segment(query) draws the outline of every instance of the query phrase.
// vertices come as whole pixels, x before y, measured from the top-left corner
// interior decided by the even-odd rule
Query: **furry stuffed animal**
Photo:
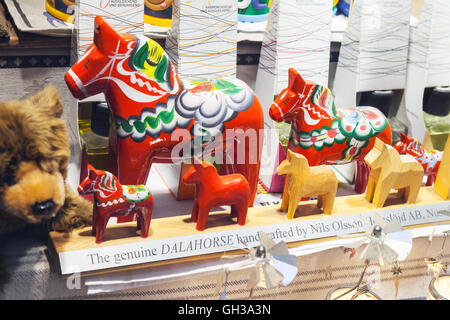
[[[45,229],[68,232],[75,228],[90,225],[92,218],[92,205],[89,201],[85,200],[70,188],[65,181],[67,174],[70,152],[68,134],[65,121],[60,118],[62,111],[62,105],[57,89],[50,86],[40,92],[35,96],[25,100],[0,103],[0,235],[6,236],[23,229],[30,223],[42,223]],[[11,278],[7,264],[0,253],[0,294]]]
[[[49,228],[58,231],[71,231],[73,228],[90,225],[92,217],[92,204],[75,193],[65,181],[67,174],[70,152],[68,134],[65,121],[60,118],[63,110],[62,104],[56,87],[49,86],[35,96],[25,100],[0,103],[0,233],[13,230],[19,222],[32,223],[45,222]]]

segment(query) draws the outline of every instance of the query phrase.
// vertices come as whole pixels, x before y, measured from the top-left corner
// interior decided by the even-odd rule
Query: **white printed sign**
[[[241,227],[236,229],[217,232],[204,232],[188,236],[176,237],[118,245],[63,252],[59,253],[60,264],[62,274],[66,274],[126,266],[145,263],[228,251],[246,248],[242,243],[246,243],[250,248],[259,245],[258,232],[262,231],[268,234],[276,242],[283,241],[287,243],[335,236],[340,235],[364,232],[363,222],[359,219],[360,214],[350,214],[344,216],[332,215],[310,220],[295,220],[280,224],[254,227],[249,228]],[[417,206],[406,208],[389,209],[375,212],[386,220],[397,219],[401,222],[402,226],[408,226],[450,220],[447,216],[436,213],[440,210],[446,210],[450,205],[450,200],[436,204]],[[373,217],[374,212],[362,213],[374,224]]]

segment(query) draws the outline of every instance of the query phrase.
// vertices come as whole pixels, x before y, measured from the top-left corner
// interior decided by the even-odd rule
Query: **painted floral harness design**
[[[139,116],[131,116],[127,119],[117,116],[115,120],[117,132],[120,138],[130,137],[136,142],[143,142],[148,134],[153,138],[159,137],[162,132],[171,133],[177,128],[185,128],[189,126],[193,119],[197,120],[191,130],[192,136],[216,136],[222,133],[225,127],[224,123],[235,118],[237,114],[250,108],[254,101],[254,96],[250,88],[239,79],[218,79],[214,80],[194,81],[182,81],[180,94],[170,95],[165,103],[161,102],[157,103],[155,109],[144,108]],[[169,60],[161,47],[150,39],[145,41],[137,37],[136,46],[129,60],[130,67],[137,72],[154,79],[159,83],[169,83],[170,72]]]
[[[105,208],[108,207],[115,206],[122,203],[129,202],[140,202],[147,199],[151,194],[149,188],[144,185],[121,185],[122,189],[122,194],[118,197],[114,199],[108,199],[108,195],[114,193],[119,189],[111,173],[107,172],[102,178],[100,185],[102,192],[104,195],[105,201],[101,201],[97,202],[97,206]]]
[[[312,147],[319,152],[325,147],[332,147],[334,143],[341,144],[347,141],[348,148],[343,151],[344,159],[337,162],[342,163],[350,162],[361,153],[361,149],[369,144],[369,139],[385,129],[388,123],[383,114],[376,108],[362,106],[357,108],[341,108],[337,110],[331,93],[329,89],[320,85],[316,85],[312,94],[311,102],[325,110],[336,119],[332,122],[331,127],[325,125],[319,129],[312,129],[311,132],[300,131],[293,125],[291,129],[290,139],[295,147],[300,145],[304,150]]]

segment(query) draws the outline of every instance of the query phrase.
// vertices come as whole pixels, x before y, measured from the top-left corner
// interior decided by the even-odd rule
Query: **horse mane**
[[[398,149],[396,148],[400,153],[410,154],[416,157],[421,156],[424,152],[425,150],[423,144],[418,140],[410,137],[402,133],[400,135],[400,140],[394,145],[399,148]]]
[[[135,36],[136,42],[128,62],[130,68],[136,72],[145,74],[148,77],[155,80],[159,83],[165,83],[170,82],[165,76],[167,69],[169,59],[163,48],[155,41],[149,38],[141,36]]]
[[[309,173],[310,171],[310,169],[308,161],[303,155],[296,153],[292,152],[291,155],[291,157],[289,161],[290,164],[293,165],[295,170],[299,167],[301,168],[302,173]]]
[[[374,146],[368,154],[365,159],[371,159],[372,163],[368,163],[371,169],[381,169],[389,163],[383,162],[377,167],[374,168],[370,166],[375,161],[381,157],[385,157],[385,159],[388,159],[390,166],[388,167],[394,170],[398,169],[399,166],[401,166],[401,160],[399,152],[395,148],[391,146],[386,144],[377,138]]]
[[[204,176],[208,176],[211,178],[215,178],[219,177],[219,175],[215,166],[209,163],[205,162],[202,162],[199,164],[194,165],[194,167],[196,171],[200,171],[201,170]],[[201,184],[202,182],[203,181],[198,182]]]
[[[327,112],[329,116],[339,117],[338,116],[334,100],[334,96],[329,88],[318,84],[316,84],[311,95],[310,99],[313,104],[319,107],[323,110]]]

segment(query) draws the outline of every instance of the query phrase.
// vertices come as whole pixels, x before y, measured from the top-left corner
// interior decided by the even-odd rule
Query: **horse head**
[[[302,100],[306,98],[306,94],[310,91],[311,87],[316,85],[313,83],[304,81],[298,72],[293,68],[289,68],[289,76],[288,87],[282,90],[272,104],[269,110],[269,114],[272,119],[277,122],[293,120],[297,117],[297,114],[300,110]]]
[[[183,181],[188,184],[195,184],[200,183],[218,175],[216,168],[212,164],[205,162],[200,161],[195,155],[192,165],[183,177]]]
[[[424,152],[424,146],[418,140],[408,136],[401,132],[400,135],[400,140],[393,146],[395,150],[396,150],[401,154],[410,154],[414,156],[415,157],[420,157]]]
[[[286,160],[285,160],[281,163],[277,169],[277,173],[280,175],[289,174],[293,174],[306,173],[309,171],[309,167],[308,160],[302,155],[298,153],[294,152],[289,149],[288,150]]]
[[[392,159],[393,153],[389,150],[396,150],[391,146],[386,144],[378,138],[376,138],[373,148],[369,152],[365,157],[364,160],[371,169],[371,170],[375,170],[380,169],[388,164],[395,165],[397,159]],[[395,153],[399,158],[398,152],[395,151]]]
[[[80,194],[85,194],[90,193],[94,191],[95,182],[97,179],[98,175],[97,171],[94,167],[89,164],[88,167],[88,174],[85,179],[81,182],[77,189]]]
[[[92,165],[88,165],[88,175],[80,184],[78,188],[79,193],[84,194],[94,192],[101,192],[103,196],[107,195],[112,194],[121,190],[122,188],[116,177],[111,173],[106,171],[95,169]]]
[[[113,87],[119,89],[127,96],[137,102],[154,102],[164,95],[178,93],[180,89],[180,81],[174,67],[161,46],[151,39],[141,36],[134,36],[130,34],[121,34],[117,32],[98,15],[95,19],[94,41],[87,49],[83,55],[71,68],[65,75],[65,81],[74,97],[80,100],[102,92],[106,92]]]
[[[400,133],[400,139],[399,141],[395,143],[393,147],[401,154],[406,154],[406,151],[407,147],[414,139],[408,136],[401,132]]]

